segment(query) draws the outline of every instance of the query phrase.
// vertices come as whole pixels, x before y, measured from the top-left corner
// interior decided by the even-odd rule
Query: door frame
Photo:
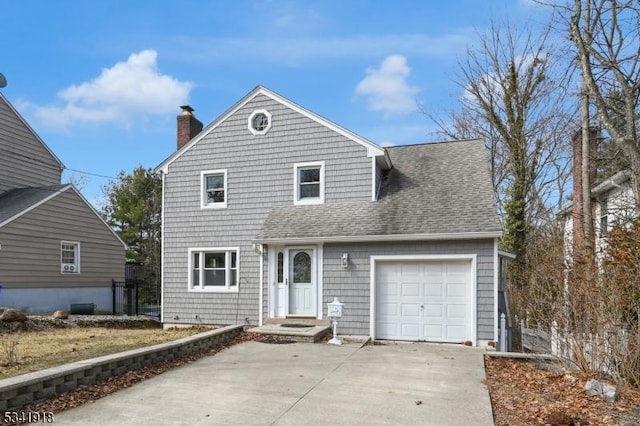
[[[277,253],[282,252],[284,258],[285,246],[281,245],[275,245],[268,248],[268,283],[267,281],[268,289],[268,304],[269,308],[268,315],[269,318],[282,318],[286,316],[286,306],[282,307],[283,311],[283,315],[278,315],[279,306],[278,302],[279,292],[284,290],[284,275],[281,287],[277,281]],[[282,302],[284,305],[284,300]]]
[[[269,270],[268,275],[269,318],[306,317],[310,317],[322,319],[322,293],[323,249],[323,245],[295,245],[278,244],[269,247],[268,266]],[[289,276],[289,258],[291,250],[308,250],[312,252],[311,256],[312,262],[312,279],[314,299],[314,313],[307,315],[293,315],[289,314],[289,286],[285,283]],[[278,300],[279,290],[277,280],[277,256],[278,252],[283,252],[283,266],[284,294],[282,300]],[[279,302],[284,304],[283,310],[284,316],[277,316],[280,309]]]
[[[292,246],[288,247],[285,247],[284,263],[285,291],[285,313],[286,317],[317,317],[317,301],[318,297],[317,290],[317,267],[318,261],[317,256],[316,247],[312,246]],[[295,251],[302,252],[310,252],[311,264],[311,291],[314,299],[312,302],[312,310],[315,311],[308,314],[292,314],[290,310],[291,291],[292,280],[290,275],[291,269],[290,258],[291,260],[291,252]]]
[[[370,338],[375,341],[376,332],[375,328],[376,318],[376,262],[401,261],[448,261],[465,260],[470,261],[470,284],[471,286],[469,303],[470,305],[469,311],[470,315],[469,324],[472,345],[477,346],[477,254],[437,255],[422,255],[418,254],[414,255],[370,255]]]

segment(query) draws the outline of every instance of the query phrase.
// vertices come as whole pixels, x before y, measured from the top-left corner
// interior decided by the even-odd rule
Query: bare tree
[[[560,9],[566,19],[572,41],[575,47],[585,88],[596,109],[599,121],[611,140],[621,149],[627,158],[631,169],[633,189],[636,196],[636,202],[640,204],[640,141],[638,137],[638,104],[640,97],[640,3],[636,0],[573,0],[572,4]]]
[[[441,135],[454,138],[484,137],[490,154],[493,181],[505,225],[504,247],[524,259],[528,234],[533,225],[542,222],[558,211],[564,199],[570,172],[570,135],[567,129],[572,128],[575,111],[567,108],[567,87],[561,59],[557,57],[546,31],[539,36],[525,30],[521,35],[510,26],[498,27],[494,24],[487,33],[481,34],[478,47],[468,49],[467,56],[459,62],[460,74],[457,82],[464,90],[459,109],[444,120],[427,114],[439,126]]]

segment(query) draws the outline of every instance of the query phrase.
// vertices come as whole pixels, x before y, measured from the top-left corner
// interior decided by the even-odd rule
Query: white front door
[[[287,275],[286,279],[288,291],[288,315],[297,316],[316,316],[316,274],[315,249],[288,249],[287,264]]]

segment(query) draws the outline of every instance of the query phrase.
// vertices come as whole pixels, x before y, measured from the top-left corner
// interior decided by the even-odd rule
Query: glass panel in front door
[[[294,256],[293,263],[293,283],[311,283],[311,259],[308,253],[304,252],[299,252]]]

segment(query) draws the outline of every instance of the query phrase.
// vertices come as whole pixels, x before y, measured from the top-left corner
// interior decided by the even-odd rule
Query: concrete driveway
[[[56,415],[56,425],[356,425],[493,425],[489,395],[484,382],[483,349],[457,345],[414,343],[392,343],[363,346],[354,343],[338,346],[305,343],[277,344],[246,342],[232,347],[212,356],[172,370],[97,401]]]

